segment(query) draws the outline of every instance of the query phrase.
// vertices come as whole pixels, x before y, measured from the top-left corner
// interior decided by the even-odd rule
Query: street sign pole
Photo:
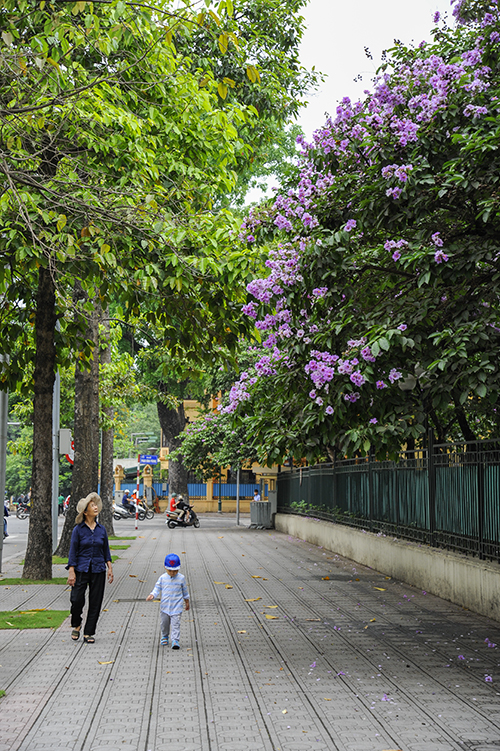
[[[237,473],[237,477],[236,500],[236,522],[238,526],[240,522],[240,468],[238,465]]]

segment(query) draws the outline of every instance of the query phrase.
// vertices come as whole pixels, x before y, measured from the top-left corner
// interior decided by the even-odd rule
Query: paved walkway
[[[500,625],[319,548],[273,531],[236,527],[234,517],[222,515],[201,516],[201,529],[170,530],[158,519],[142,522],[136,538],[115,564],[115,583],[107,586],[95,646],[70,641],[69,619],[57,630],[0,631],[0,686],[7,694],[0,702],[0,751],[286,751],[463,751],[492,751],[500,748]],[[160,647],[158,603],[145,603],[169,551],[180,554],[190,590],[192,609],[182,617],[180,652]],[[0,610],[46,607],[67,610],[69,596],[66,586],[0,587]],[[3,576],[21,571],[16,559],[8,556]],[[117,534],[134,534],[133,522],[116,522]],[[62,575],[63,567],[54,567],[54,575]]]

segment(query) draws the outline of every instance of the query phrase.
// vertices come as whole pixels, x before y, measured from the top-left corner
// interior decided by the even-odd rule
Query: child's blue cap
[[[170,554],[166,556],[164,563],[165,568],[169,570],[177,570],[181,567],[181,562],[179,556],[175,554]]]

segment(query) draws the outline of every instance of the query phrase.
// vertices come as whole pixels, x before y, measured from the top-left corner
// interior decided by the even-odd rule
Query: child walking
[[[160,613],[161,617],[161,636],[160,645],[168,647],[170,631],[172,649],[180,649],[180,621],[184,603],[187,612],[190,608],[190,602],[185,577],[179,571],[181,563],[179,557],[175,554],[168,554],[165,559],[164,564],[167,571],[157,581],[154,588],[145,600],[150,601],[161,595]]]

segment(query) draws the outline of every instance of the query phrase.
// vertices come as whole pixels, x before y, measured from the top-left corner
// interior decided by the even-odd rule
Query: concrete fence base
[[[279,531],[322,547],[392,577],[478,613],[500,621],[500,567],[497,563],[482,561],[457,554],[352,528],[347,526],[290,514],[275,514],[275,528]]]

